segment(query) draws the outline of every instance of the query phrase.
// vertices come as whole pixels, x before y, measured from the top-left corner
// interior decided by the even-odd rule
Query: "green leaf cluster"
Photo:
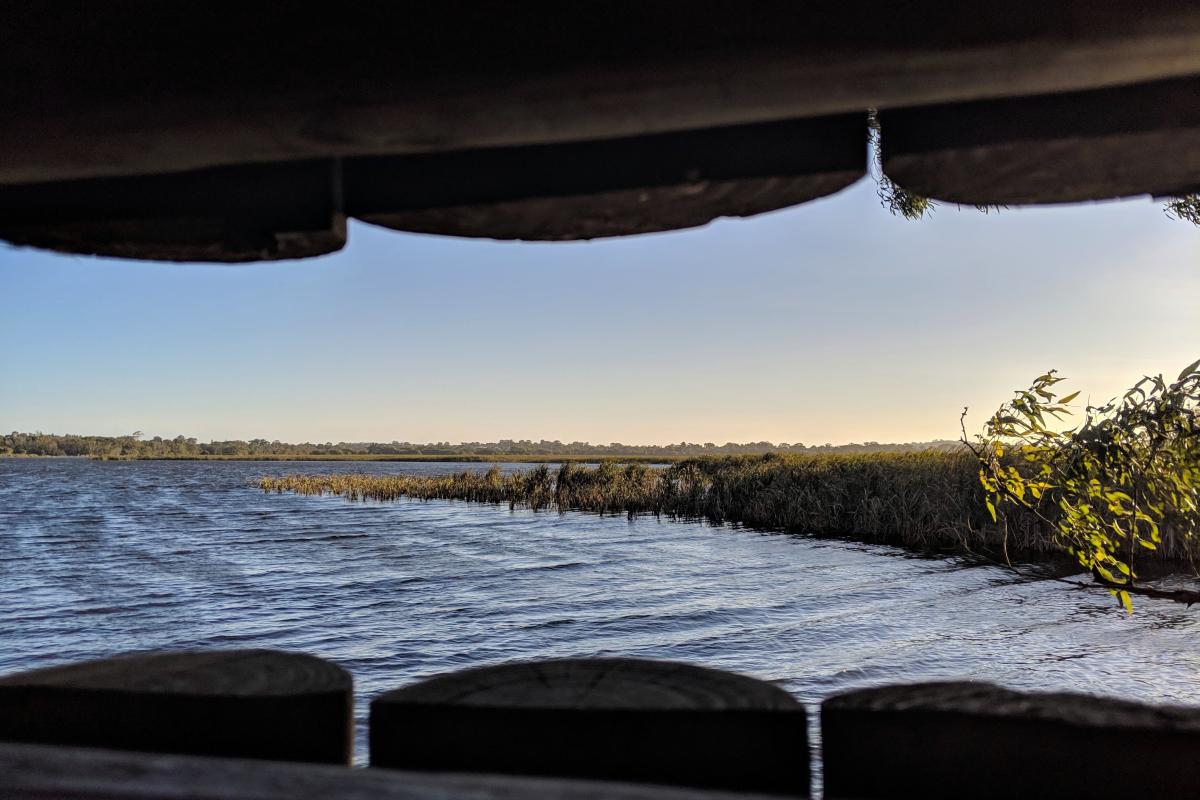
[[[1199,360],[1183,370],[1172,384],[1160,377],[1145,377],[1121,397],[1099,406],[1085,405],[1079,425],[1063,430],[1058,423],[1075,415],[1076,391],[1061,397],[1056,386],[1063,380],[1053,370],[1036,378],[1028,389],[1017,392],[987,420],[982,434],[966,442],[978,458],[988,514],[999,523],[1013,510],[1032,511],[1052,530],[1055,542],[1110,591],[1127,610],[1133,609],[1129,590],[1136,586],[1138,552],[1158,549],[1167,535],[1193,540],[1196,535],[1200,513],[1200,364]]]

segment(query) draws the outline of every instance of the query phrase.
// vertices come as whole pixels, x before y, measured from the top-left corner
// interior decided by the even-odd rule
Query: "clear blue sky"
[[[879,205],[872,183],[865,181],[829,199],[751,219],[718,221],[702,229],[588,243],[523,244],[409,235],[353,224],[345,251],[315,260],[236,266],[159,264],[54,255],[0,247],[0,429],[87,433],[304,440],[454,441],[519,438],[659,443],[671,441],[906,441],[955,436],[961,406],[972,406],[975,420],[1046,368],[1056,367],[1093,399],[1107,398],[1149,371],[1173,374],[1200,355],[1200,229],[1169,220],[1150,199],[982,214],[945,205],[920,224],[892,218]]]

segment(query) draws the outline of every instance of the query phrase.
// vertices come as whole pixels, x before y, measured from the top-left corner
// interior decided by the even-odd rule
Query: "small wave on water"
[[[0,674],[139,649],[261,646],[310,652],[341,663],[355,674],[360,723],[370,697],[434,673],[519,659],[614,655],[676,659],[741,672],[779,683],[810,705],[839,690],[890,682],[969,678],[1022,688],[1087,691],[1157,702],[1200,703],[1200,612],[1155,599],[1141,599],[1132,618],[1116,609],[1107,594],[1077,591],[1056,582],[958,559],[918,558],[892,548],[639,517],[564,514],[442,501],[359,504],[336,498],[264,494],[250,483],[258,475],[312,470],[309,464],[233,462],[106,462],[0,459]],[[480,464],[322,464],[322,471],[445,474]]]

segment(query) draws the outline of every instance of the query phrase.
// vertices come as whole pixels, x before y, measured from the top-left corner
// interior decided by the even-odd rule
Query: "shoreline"
[[[966,454],[926,453],[867,456],[759,457],[685,460],[656,468],[638,464],[603,463],[593,467],[568,463],[553,471],[543,465],[507,474],[495,467],[440,476],[347,474],[263,476],[256,483],[264,492],[339,496],[351,501],[456,500],[537,510],[578,511],[612,515],[655,515],[720,524],[731,523],[750,529],[895,545],[916,553],[977,556],[997,562],[1008,560],[1044,563],[1059,560],[1073,561],[1056,543],[1050,530],[1031,514],[1013,515],[1004,526],[988,518],[976,460]],[[1167,530],[1161,548],[1139,559],[1139,570],[1148,571],[1164,565],[1190,569],[1193,556],[1185,540]]]
[[[639,455],[562,455],[470,454],[459,455],[443,454],[330,454],[298,455],[284,454],[262,455],[207,455],[167,456],[106,456],[19,454],[0,454],[0,459],[59,459],[130,462],[137,461],[213,461],[260,462],[344,462],[473,463],[488,464],[511,463],[552,464],[572,463],[583,464],[615,463],[666,464],[697,458],[696,456],[676,455],[651,456]]]

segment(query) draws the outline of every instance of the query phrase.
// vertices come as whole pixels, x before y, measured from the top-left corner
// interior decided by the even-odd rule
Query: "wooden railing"
[[[338,764],[349,764],[352,741],[352,678],[346,671],[327,661],[312,656],[261,650],[141,654],[28,672],[0,679],[0,740],[100,747],[127,750]]]
[[[133,655],[0,677],[0,797],[327,798],[456,797],[666,798],[764,795],[802,797],[809,795],[811,762],[805,708],[779,687],[753,678],[678,663],[624,659],[562,660],[511,664],[455,672],[384,693],[370,703],[370,770],[350,770],[352,682],[345,670],[313,656],[258,650]],[[826,798],[1088,797],[1092,800],[1193,796],[1200,785],[1200,709],[1158,707],[1082,695],[1019,693],[979,682],[890,686],[849,692],[824,701],[820,717]]]
[[[784,690],[769,683],[726,672],[668,662],[621,659],[595,659],[522,663],[457,672],[384,694],[370,704],[370,762],[374,766],[419,770],[514,773],[643,782],[806,796],[809,789],[809,755],[804,707]]]

